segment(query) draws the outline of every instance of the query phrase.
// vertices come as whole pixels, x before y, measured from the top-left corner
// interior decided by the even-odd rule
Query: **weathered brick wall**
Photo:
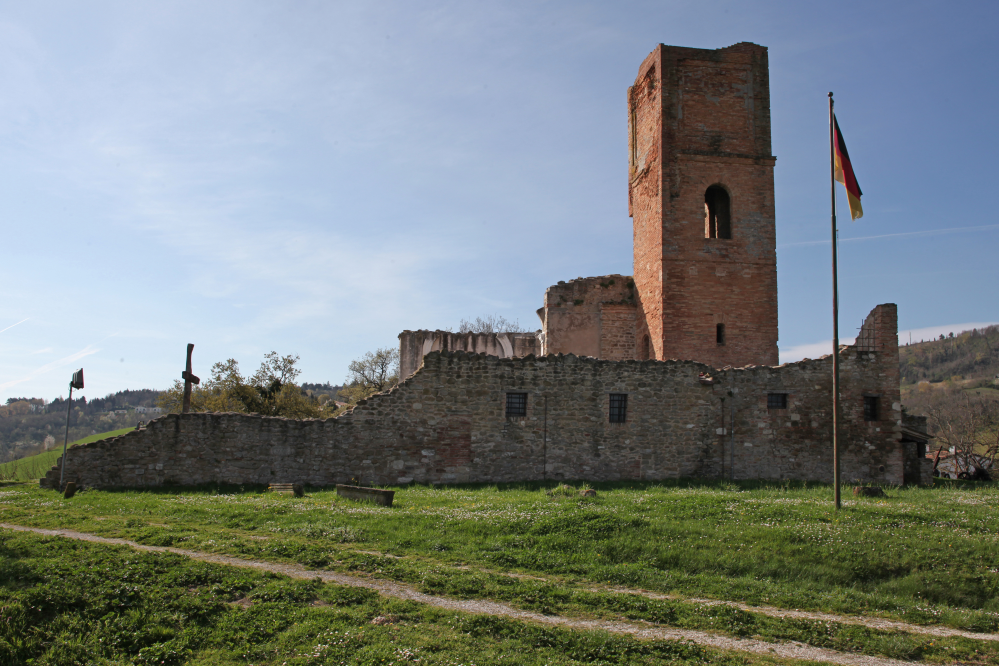
[[[483,333],[455,333],[450,331],[406,330],[398,335],[400,342],[400,374],[403,379],[410,376],[419,368],[424,356],[432,351],[465,351],[475,353],[483,353],[503,358],[511,358],[542,353],[539,333],[517,333],[505,332]]]
[[[636,359],[635,334],[636,306],[629,304],[620,304],[602,303],[600,311],[600,351],[598,358],[615,361]]]
[[[693,359],[716,365],[777,364],[777,297],[773,168],[776,159],[771,155],[767,48],[744,43],[716,50],[658,46],[641,66],[635,83],[629,90],[632,153],[629,201],[634,223],[634,264],[641,311],[636,329],[636,345],[649,333],[657,358]],[[705,191],[711,185],[721,185],[730,195],[732,238],[705,238]],[[716,344],[716,324],[725,323],[725,345]]]
[[[607,361],[569,355],[508,359],[462,352],[433,352],[426,356],[419,371],[390,392],[375,396],[337,419],[300,421],[235,414],[167,415],[128,435],[71,449],[67,455],[67,478],[87,487],[206,483],[300,482],[322,486],[355,478],[372,485],[417,482],[508,482],[543,478],[603,480],[702,477],[831,480],[831,357],[774,367],[760,366],[721,370],[690,361]],[[905,455],[899,442],[901,417],[897,379],[897,351],[861,351],[849,346],[841,351],[844,427],[842,467],[844,480],[901,483]],[[527,414],[522,418],[505,417],[506,393],[513,391],[528,393]],[[609,394],[628,394],[626,423],[608,422]],[[874,392],[882,398],[881,421],[863,421],[863,396]],[[787,410],[767,409],[769,392],[786,392]],[[883,305],[885,322],[893,317],[894,305]],[[734,429],[729,417],[734,402]],[[59,480],[57,468],[48,479]]]
[[[542,355],[564,353],[615,360],[635,359],[634,328],[636,306],[634,281],[631,277],[615,274],[560,282],[546,290],[544,304],[538,314],[543,320]]]
[[[662,50],[658,46],[641,64],[634,85],[628,88],[629,178],[628,202],[630,215],[633,219],[633,266],[639,311],[636,322],[636,347],[640,352],[637,357],[642,358],[646,335],[648,338],[649,358],[665,359],[663,343],[663,220],[664,210],[670,200],[668,188],[664,199],[664,162],[662,150],[669,145],[664,143],[663,105],[661,73],[662,69]]]

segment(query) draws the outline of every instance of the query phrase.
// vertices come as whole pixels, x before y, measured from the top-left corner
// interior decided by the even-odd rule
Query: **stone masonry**
[[[67,478],[84,487],[219,483],[305,483],[324,486],[356,478],[368,484],[647,479],[691,477],[831,481],[831,356],[777,366],[777,298],[773,158],[771,150],[767,48],[742,42],[716,51],[658,45],[642,64],[628,95],[629,159],[629,208],[634,230],[634,276],[611,275],[560,282],[546,290],[539,333],[458,334],[445,331],[405,331],[399,336],[402,382],[394,390],[374,396],[337,419],[301,421],[222,413],[168,415],[124,436],[74,448],[67,453]],[[872,310],[854,345],[840,349],[843,411],[842,479],[879,483],[926,482],[933,464],[919,455],[926,435],[904,425],[900,404],[896,306],[887,303]],[[58,482],[58,468],[41,481],[50,486]],[[526,413],[506,412],[526,400]],[[624,404],[623,423],[610,415]]]
[[[509,482],[543,479],[633,480],[690,477],[831,481],[831,356],[784,365],[718,369],[691,361],[609,361],[566,354],[502,359],[492,355],[444,351],[427,353],[419,370],[390,392],[376,395],[337,419],[303,421],[229,413],[170,414],[126,435],[70,449],[67,454],[66,477],[82,487],[138,487],[171,484],[294,482],[328,486],[355,478],[366,484]],[[873,349],[841,348],[844,424],[843,480],[902,484],[905,473],[894,322],[895,305],[878,305],[873,314],[882,327],[872,333]],[[622,424],[608,421],[610,394],[627,395],[626,419]],[[526,393],[527,407],[524,417],[506,416],[507,393]],[[881,407],[877,421],[864,421],[864,397],[876,396]],[[770,394],[786,394],[786,410],[767,407]],[[58,464],[41,483],[58,484]]]
[[[547,289],[543,307],[537,311],[542,321],[542,354],[570,353],[610,360],[635,360],[635,331],[637,307],[635,284],[630,276],[608,275],[562,282]]]

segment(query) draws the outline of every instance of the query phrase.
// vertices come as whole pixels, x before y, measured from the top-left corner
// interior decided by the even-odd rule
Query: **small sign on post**
[[[72,407],[72,395],[73,389],[80,389],[84,388],[84,383],[83,368],[73,373],[69,387],[69,393],[66,432],[64,443],[64,448],[61,467],[59,488],[63,490],[63,485],[66,461],[66,456],[68,445],[68,437]],[[71,493],[66,497],[72,497]]]
[[[190,408],[192,385],[196,385],[200,384],[200,378],[194,375],[192,371],[192,356],[194,344],[190,343],[187,346],[187,354],[186,369],[181,373],[185,383],[183,401],[182,413],[188,413]]]

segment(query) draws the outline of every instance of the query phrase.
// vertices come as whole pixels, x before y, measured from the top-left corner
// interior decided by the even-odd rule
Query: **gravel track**
[[[615,587],[606,588],[590,588],[594,591],[599,591],[638,595],[653,599],[674,600],[685,601],[705,606],[728,606],[751,612],[778,618],[801,619],[859,625],[879,630],[898,631],[942,637],[961,637],[978,640],[991,641],[999,641],[999,634],[972,632],[939,625],[917,625],[882,618],[862,616],[850,616],[811,611],[792,610],[769,606],[754,606],[738,602],[660,594],[643,590]]]
[[[719,649],[741,651],[784,658],[841,664],[849,666],[911,666],[912,662],[819,648],[796,642],[776,643],[753,639],[741,639],[694,630],[667,628],[645,622],[629,622],[581,619],[546,615],[517,609],[505,604],[481,600],[458,600],[421,593],[409,586],[391,581],[309,569],[296,565],[244,559],[177,548],[142,545],[126,539],[104,537],[63,529],[45,529],[0,523],[0,528],[104,544],[124,545],[145,552],[167,552],[206,562],[273,572],[300,579],[320,579],[325,582],[374,590],[385,596],[409,600],[444,609],[468,613],[485,614],[580,630],[600,630],[647,639],[662,639],[684,640]],[[867,626],[941,635],[958,635],[987,640],[999,640],[997,634],[975,634],[947,628],[926,627],[866,618],[845,618],[836,621],[849,621],[854,623],[883,622],[888,624],[871,624]],[[814,619],[828,619],[840,616],[773,609],[771,614],[777,617],[798,617]],[[662,595],[618,588],[614,591],[666,597]],[[712,604],[730,603],[711,600],[694,600]],[[760,608],[745,606],[748,611],[762,612]],[[930,629],[950,632],[938,634]]]

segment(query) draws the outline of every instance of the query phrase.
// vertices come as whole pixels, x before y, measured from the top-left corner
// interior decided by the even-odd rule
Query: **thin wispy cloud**
[[[0,383],[0,390],[4,390],[21,383],[29,381],[38,376],[73,363],[81,358],[97,353],[101,350],[89,344],[87,347],[75,353],[58,360],[42,366],[32,371],[25,376],[19,379],[9,381],[4,383]]]
[[[22,320],[5,328],[1,330],[0,329],[0,333],[2,333],[12,328],[29,320],[31,318],[26,318]]]
[[[839,238],[839,243],[874,240],[888,238],[936,236],[953,233],[994,230],[999,229],[999,224],[987,225],[968,227],[960,227],[888,234],[861,237]],[[823,245],[831,244],[831,240],[827,239],[825,240],[807,241],[783,244],[777,246],[777,249],[792,247]]]
[[[824,156],[826,93],[839,89],[869,214],[884,213],[878,225],[850,226],[851,259],[866,266],[861,297],[844,278],[842,320],[862,319],[875,301],[893,301],[911,325],[999,318],[999,293],[992,289],[996,226],[938,229],[941,219],[987,225],[981,194],[994,179],[997,135],[946,135],[952,127],[986,127],[999,89],[977,87],[977,103],[956,110],[940,97],[915,107],[897,102],[929,78],[967,89],[993,78],[999,47],[988,29],[999,9],[962,22],[940,4],[905,14],[874,6],[870,24],[892,23],[891,31],[849,31],[846,19],[825,20],[807,3],[776,0],[763,9],[720,0],[691,3],[503,3],[318,3],[283,11],[260,1],[101,5],[102,10],[57,0],[54,6],[25,3],[0,10],[0,168],[0,214],[11,251],[0,264],[0,282],[10,285],[0,306],[0,329],[32,311],[32,327],[0,335],[0,382],[38,375],[8,391],[51,398],[64,388],[63,370],[38,374],[35,364],[101,339],[111,318],[123,330],[88,363],[88,391],[167,387],[176,375],[178,350],[195,341],[200,362],[235,357],[253,364],[269,349],[302,355],[303,380],[340,379],[351,359],[391,343],[401,329],[435,328],[489,313],[530,324],[548,286],[578,276],[631,272],[633,229],[627,206],[627,114],[621,103],[648,51],[660,43],[716,49],[745,40],[769,46],[773,145],[779,146],[775,204],[782,238],[805,240],[780,246],[778,271],[783,345],[823,339],[828,299],[815,286],[829,271],[800,248],[829,243],[809,225],[823,217],[828,194]],[[939,52],[952,55],[926,60],[924,46],[949,25]],[[980,277],[931,274],[936,266],[960,266]],[[971,65],[953,55],[970,44],[982,52]],[[931,127],[916,157],[910,137]],[[890,77],[868,63],[897,63]],[[884,249],[907,238],[904,253]]]

